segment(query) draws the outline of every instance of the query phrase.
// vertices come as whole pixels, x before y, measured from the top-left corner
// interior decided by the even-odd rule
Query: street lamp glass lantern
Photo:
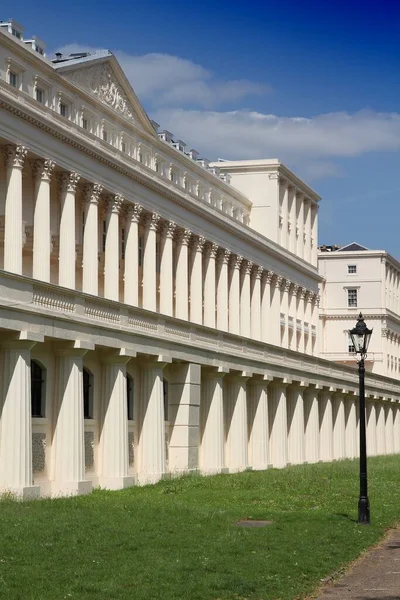
[[[349,331],[354,348],[356,353],[365,356],[367,353],[370,340],[372,333],[373,329],[368,329],[361,312],[360,313],[355,327]]]

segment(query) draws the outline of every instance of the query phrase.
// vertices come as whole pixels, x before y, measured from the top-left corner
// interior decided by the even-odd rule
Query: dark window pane
[[[92,419],[90,398],[91,392],[91,376],[89,372],[85,369],[83,369],[83,389],[84,411],[84,419]]]
[[[44,381],[42,369],[36,361],[31,361],[31,405],[32,417],[44,417],[43,404],[43,385]]]

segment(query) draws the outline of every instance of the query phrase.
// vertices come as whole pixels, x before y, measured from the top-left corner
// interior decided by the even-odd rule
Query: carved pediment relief
[[[123,115],[127,118],[134,120],[137,124],[139,120],[137,115],[129,101],[125,92],[117,81],[114,73],[111,67],[107,62],[102,64],[81,68],[64,73],[65,77],[77,86],[83,89],[93,95],[99,100]]]

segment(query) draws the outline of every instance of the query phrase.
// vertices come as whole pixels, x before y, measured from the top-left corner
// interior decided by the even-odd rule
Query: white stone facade
[[[207,164],[181,142],[170,142],[168,132],[156,133],[112,54],[106,52],[52,62],[11,32],[0,28],[0,143],[4,160],[0,161],[0,328],[2,385],[0,435],[0,488],[22,497],[86,493],[96,485],[112,489],[157,481],[168,473],[236,471],[355,456],[357,452],[356,371],[318,358],[318,286],[322,279],[316,269],[317,195],[278,161],[256,161],[262,175],[255,182],[250,168],[244,194],[242,163]],[[369,453],[400,451],[400,388],[395,380],[371,374],[367,380]],[[274,222],[264,214],[263,203],[271,206]]]
[[[347,364],[354,364],[354,356],[351,352],[351,343],[347,331],[353,327],[361,310],[368,326],[374,330],[371,338],[366,365],[367,370],[398,379],[400,371],[400,263],[384,250],[370,250],[357,244],[351,244],[344,247],[326,251],[326,246],[318,253],[319,271],[324,280],[321,285],[320,319],[321,335],[321,357]]]

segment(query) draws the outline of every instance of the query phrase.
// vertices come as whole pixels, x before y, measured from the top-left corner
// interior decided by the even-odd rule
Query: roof
[[[345,246],[340,247],[337,251],[337,252],[350,251],[357,251],[355,252],[362,251],[368,251],[369,249],[355,242],[353,242]]]

